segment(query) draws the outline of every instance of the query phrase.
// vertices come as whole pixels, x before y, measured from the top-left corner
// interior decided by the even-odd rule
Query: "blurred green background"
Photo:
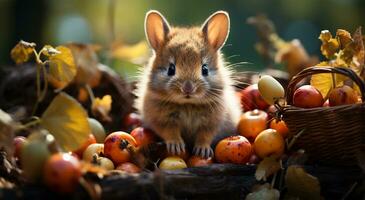
[[[12,64],[9,54],[12,47],[21,39],[38,44],[36,48],[40,48],[45,44],[58,45],[69,41],[99,44],[107,49],[110,45],[110,10],[115,9],[114,23],[115,27],[115,38],[128,44],[134,44],[144,39],[144,29],[143,24],[146,11],[153,9],[159,10],[168,20],[173,25],[199,25],[213,12],[219,10],[225,10],[229,12],[231,19],[231,29],[230,36],[223,51],[230,62],[240,62],[244,61],[253,63],[245,67],[251,70],[259,70],[263,68],[262,60],[255,50],[254,45],[257,40],[256,31],[254,27],[245,23],[248,17],[261,13],[265,14],[273,21],[280,36],[286,40],[298,38],[310,54],[320,56],[318,35],[322,29],[329,29],[334,35],[337,28],[342,28],[352,32],[359,26],[364,25],[365,13],[365,0],[259,0],[247,1],[230,0],[224,1],[198,0],[114,0],[114,5],[112,4],[113,0],[0,0],[0,66]],[[122,62],[113,62],[114,67],[119,68]]]

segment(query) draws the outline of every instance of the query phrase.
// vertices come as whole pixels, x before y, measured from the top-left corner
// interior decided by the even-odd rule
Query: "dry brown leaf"
[[[75,82],[82,85],[85,84],[91,85],[89,86],[93,87],[99,85],[101,77],[101,73],[97,66],[98,66],[99,61],[97,55],[93,46],[88,44],[74,43],[70,43],[68,44],[64,45],[70,49],[73,55],[77,69],[77,73],[75,78]]]
[[[280,161],[279,161],[273,156],[269,156],[271,157],[266,157],[259,163],[257,168],[256,171],[255,176],[258,181],[262,180],[265,181],[270,176],[274,174],[281,169],[281,166]]]
[[[106,95],[101,98],[101,99],[97,97],[98,98],[95,98],[92,104],[92,111],[93,115],[94,115],[101,118],[102,121],[111,121],[111,119],[109,115],[110,109],[111,111],[112,98],[110,95]]]
[[[299,40],[295,39],[291,41],[283,43],[284,42],[279,42],[279,44],[277,44],[277,50],[275,57],[275,62],[278,63],[285,63],[286,67],[287,70],[290,76],[291,77],[295,75],[306,67],[311,66],[317,63],[317,61],[314,61],[308,54],[303,46]]]
[[[35,43],[30,43],[22,40],[18,42],[18,43],[11,51],[11,57],[15,62],[16,64],[20,64],[25,62],[29,60],[30,57],[33,53],[34,49],[36,45]]]
[[[321,31],[319,38],[322,42],[322,44],[320,48],[322,53],[326,58],[330,59],[334,57],[340,46],[340,45],[337,39],[336,38],[332,38],[332,34],[327,30],[322,30],[324,31]]]
[[[310,200],[317,200],[321,199],[320,192],[320,184],[317,178],[307,173],[302,167],[298,166],[289,166],[286,173],[285,180],[286,185],[288,189],[288,195],[292,196],[293,197],[305,200],[307,199]]]
[[[361,27],[359,27],[355,32],[353,35],[353,44],[352,42],[349,46],[351,49],[352,47],[354,52],[351,60],[350,67],[357,75],[362,76],[363,80],[365,79],[364,75],[365,61],[365,51]]]
[[[41,118],[41,125],[51,133],[55,137],[57,142],[64,150],[68,151],[72,151],[78,149],[88,138],[91,131],[88,121],[88,117],[87,113],[83,107],[72,97],[65,93],[61,93],[56,96],[43,114]]]
[[[353,41],[353,40],[350,33],[347,31],[343,29],[337,29],[336,36],[336,37],[340,44],[340,48],[343,49],[349,44]]]

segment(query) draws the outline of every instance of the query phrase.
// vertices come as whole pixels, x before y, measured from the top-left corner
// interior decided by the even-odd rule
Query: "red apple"
[[[83,145],[76,150],[72,152],[79,156],[79,158],[82,158],[84,152],[88,147],[90,145],[96,143],[96,140],[94,135],[93,134],[89,134],[89,136],[87,140],[83,143]]]
[[[256,109],[264,110],[268,108],[269,106],[269,105],[262,97],[258,89],[258,85],[256,84],[254,84],[247,87],[241,91],[241,104],[244,111],[248,111]]]
[[[154,142],[155,142],[156,138],[156,137],[152,130],[145,128],[141,127],[137,127],[130,133],[134,138],[136,140],[137,146],[145,146]]]
[[[262,159],[268,156],[272,155],[278,158],[279,157],[284,153],[285,147],[285,143],[284,139],[280,133],[273,129],[267,129],[258,134],[254,142],[254,150],[257,156],[261,158]]]
[[[245,137],[241,136],[230,136],[220,141],[217,145],[215,149],[215,158],[218,162],[223,163],[245,164],[249,161],[251,154],[252,156],[253,151],[252,147],[250,143]]]
[[[342,85],[344,86],[337,87],[332,90],[329,95],[329,104],[330,106],[334,106],[350,104],[354,104],[358,102],[358,96],[355,90],[350,87],[346,85]]]
[[[134,164],[130,162],[127,162],[123,163],[116,167],[116,170],[118,170],[128,173],[137,174],[135,173],[140,173],[142,171],[141,168],[140,168]]]
[[[190,157],[187,163],[188,166],[191,167],[207,166],[212,164],[213,163],[213,159],[212,157],[206,158],[205,158],[198,156],[194,155]]]
[[[324,100],[321,93],[314,87],[310,85],[304,85],[300,87],[294,92],[293,98],[293,102],[294,106],[303,108],[307,108],[322,107]]]
[[[14,157],[16,158],[20,158],[20,155],[21,149],[26,142],[28,140],[25,137],[21,136],[16,136],[16,138],[15,136],[13,140],[14,152]]]
[[[261,160],[254,152],[250,157],[249,161],[247,162],[250,164],[258,164]]]
[[[47,186],[52,190],[62,193],[70,193],[74,191],[79,182],[79,179],[82,175],[81,168],[81,164],[77,158],[72,156],[67,153],[58,153],[52,155],[47,161],[44,168],[44,181]]]
[[[268,116],[266,112],[259,110],[256,109],[252,111],[248,111],[241,115],[241,117],[238,126],[238,130],[239,134],[247,138],[248,140],[253,142],[258,134],[262,131],[266,129]]]
[[[266,111],[266,112],[268,115],[268,120],[272,119],[273,117],[274,116],[275,116],[278,110],[274,105],[270,105]]]
[[[270,128],[275,130],[280,134],[281,134],[283,138],[286,138],[288,136],[289,132],[289,130],[285,122],[286,121],[281,120],[279,121],[275,119],[273,119],[270,123]]]
[[[104,145],[104,156],[112,160],[115,166],[117,166],[122,163],[130,161],[131,157],[130,151],[131,149],[129,148],[135,148],[136,146],[136,142],[134,138],[129,134],[121,131],[117,131],[110,134],[105,138]]]
[[[141,116],[136,113],[131,113],[127,115],[124,120],[124,124],[126,127],[130,127],[132,128],[136,127],[141,126],[142,122],[141,121]]]

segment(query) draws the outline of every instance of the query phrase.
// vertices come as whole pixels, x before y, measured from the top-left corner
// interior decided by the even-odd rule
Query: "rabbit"
[[[143,69],[141,76],[137,85],[135,107],[141,115],[144,126],[150,128],[165,141],[169,154],[178,155],[185,152],[187,147],[191,147],[194,155],[200,156],[205,158],[214,156],[212,145],[214,139],[226,134],[232,134],[236,132],[237,126],[241,113],[240,102],[235,93],[234,82],[232,78],[232,70],[227,68],[220,50],[224,45],[229,34],[230,22],[228,13],[223,11],[217,11],[206,20],[201,27],[171,27],[165,18],[157,11],[152,10],[147,13],[145,19],[145,32],[148,43],[153,50],[153,54],[148,63]]]

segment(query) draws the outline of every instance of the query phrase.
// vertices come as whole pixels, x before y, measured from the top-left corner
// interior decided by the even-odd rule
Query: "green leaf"
[[[41,118],[41,125],[51,133],[62,148],[68,151],[72,151],[77,149],[86,141],[88,137],[91,132],[88,121],[88,117],[87,113],[83,107],[73,98],[65,93],[61,93],[56,96],[43,114]]]
[[[317,178],[305,172],[305,171],[302,167],[298,166],[288,166],[285,178],[286,185],[288,189],[288,195],[294,197],[304,200],[308,199],[311,200],[317,200],[321,199],[320,192],[320,184]]]

